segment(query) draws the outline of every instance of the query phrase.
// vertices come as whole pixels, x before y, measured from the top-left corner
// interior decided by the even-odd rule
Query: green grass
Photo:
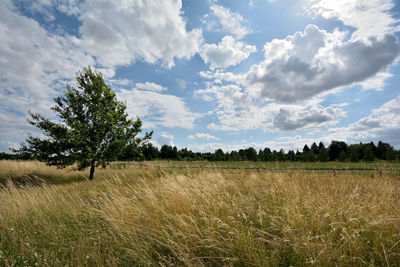
[[[158,265],[217,266],[310,266],[398,266],[400,256],[400,177],[376,172],[368,175],[344,173],[336,176],[329,172],[322,173],[297,171],[281,172],[205,169],[141,168],[137,166],[116,169],[110,168],[96,170],[95,180],[91,182],[86,181],[87,172],[76,172],[70,169],[59,170],[36,162],[1,162],[0,174],[9,178],[24,175],[33,171],[39,176],[43,174],[62,177],[53,184],[17,187],[9,183],[0,192],[0,266],[154,266]]]
[[[130,162],[134,164],[141,164],[153,166],[174,167],[199,167],[203,166],[210,167],[219,167],[242,168],[266,168],[277,169],[300,168],[378,168],[395,168],[400,169],[400,162],[377,161],[371,162],[340,162],[336,161],[332,162],[294,162],[286,161],[282,162],[242,161],[218,161],[214,162],[202,161],[146,161],[142,162]],[[124,166],[130,163],[119,162],[117,163],[113,163],[117,166]]]

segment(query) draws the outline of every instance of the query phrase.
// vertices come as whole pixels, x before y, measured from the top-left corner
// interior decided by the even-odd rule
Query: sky
[[[40,136],[40,132],[27,123],[28,111],[35,112],[54,118],[50,108],[55,105],[53,99],[61,94],[67,83],[76,86],[75,78],[78,71],[89,65],[102,74],[106,81],[117,93],[118,99],[126,103],[128,114],[133,118],[140,117],[144,131],[154,131],[152,142],[158,146],[166,144],[202,152],[213,151],[221,147],[225,152],[243,148],[302,149],[304,145],[321,142],[328,146],[333,139],[350,143],[385,141],[400,149],[400,43],[400,2],[392,0],[271,0],[213,1],[147,0],[102,1],[58,0],[16,1],[2,0],[0,4],[0,151],[9,152],[8,147],[17,147],[29,134]]]

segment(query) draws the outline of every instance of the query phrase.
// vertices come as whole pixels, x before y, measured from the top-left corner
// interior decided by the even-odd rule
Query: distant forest
[[[299,161],[310,162],[319,161],[323,162],[330,161],[349,161],[354,162],[363,161],[386,160],[392,161],[396,160],[400,160],[400,150],[395,150],[390,144],[379,141],[376,146],[373,142],[367,143],[351,144],[349,145],[341,141],[333,141],[327,148],[321,141],[319,144],[313,143],[311,146],[305,145],[302,152],[290,150],[286,152],[282,149],[278,151],[267,148],[257,151],[255,148],[251,147],[237,151],[225,152],[221,149],[217,149],[214,153],[208,152],[204,153],[191,151],[186,148],[178,149],[174,146],[164,145],[159,149],[151,144],[146,144],[142,149],[141,154],[134,148],[126,148],[125,153],[118,158],[123,161],[136,160],[192,160],[215,161]]]
[[[400,150],[395,150],[390,144],[379,141],[376,146],[373,142],[367,143],[351,144],[349,145],[341,141],[333,141],[327,148],[321,141],[318,145],[314,142],[311,146],[305,145],[302,151],[296,151],[290,150],[286,152],[282,149],[278,151],[267,148],[257,151],[255,148],[251,147],[237,151],[225,152],[221,149],[218,149],[213,152],[194,152],[185,148],[179,149],[175,146],[163,145],[160,149],[154,146],[150,143],[145,144],[139,149],[133,145],[127,147],[123,153],[117,159],[121,161],[163,160],[214,161],[297,161],[310,162],[319,161],[323,162],[332,161],[347,161],[352,162],[365,161],[384,160],[393,161],[400,160]],[[19,159],[26,160],[33,159],[23,155],[11,154],[0,152],[0,159]]]

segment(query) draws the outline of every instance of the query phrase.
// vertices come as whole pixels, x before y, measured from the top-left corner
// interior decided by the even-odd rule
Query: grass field
[[[330,162],[294,162],[286,161],[282,162],[244,161],[219,161],[215,162],[201,161],[145,161],[141,162],[116,162],[111,165],[115,166],[119,166],[123,165],[128,166],[129,164],[140,165],[140,164],[148,166],[177,167],[211,167],[242,168],[262,168],[279,169],[302,168],[374,168],[378,169],[380,168],[385,169],[389,168],[400,169],[400,162],[377,161],[371,162],[340,162],[336,161]]]
[[[301,171],[276,172],[243,170],[149,168],[112,166],[111,168],[96,170],[94,182],[86,181],[88,172],[78,172],[71,169],[58,169],[35,162],[0,161],[0,177],[5,185],[0,190],[0,266],[109,266],[156,265],[171,265],[284,266],[398,266],[400,259],[400,178],[398,173],[373,172],[356,174],[344,172],[334,176],[330,171],[324,173]],[[7,178],[19,181],[18,185],[7,182]]]

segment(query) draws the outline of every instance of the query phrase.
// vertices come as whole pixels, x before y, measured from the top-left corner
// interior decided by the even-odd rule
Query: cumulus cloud
[[[188,138],[189,139],[197,139],[214,140],[218,140],[220,139],[207,133],[197,133],[193,135],[189,135]]]
[[[251,96],[239,86],[232,84],[226,85],[213,85],[205,89],[197,90],[195,94],[201,97],[205,100],[215,99],[217,102],[217,106],[212,112],[219,120],[220,124],[212,123],[208,125],[208,129],[215,130],[236,131],[250,129],[262,129],[265,123],[270,117],[270,110],[268,106],[262,107],[255,105],[253,96]]]
[[[233,12],[228,8],[226,8],[220,5],[215,4],[210,7],[210,8],[214,15],[218,18],[223,30],[226,31],[240,39],[244,37],[246,35],[252,31],[249,28],[242,25],[245,21],[244,19],[239,13]]]
[[[147,82],[143,83],[136,83],[136,88],[149,91],[159,92],[166,91],[167,89],[167,88],[155,83],[150,82]]]
[[[243,74],[235,74],[231,72],[224,72],[217,69],[213,71],[202,71],[199,73],[200,77],[211,80],[215,83],[220,83],[223,81],[225,81],[240,84],[244,79],[245,75]]]
[[[16,117],[25,119],[25,115],[29,109],[34,112],[39,112],[48,116],[52,115],[49,108],[54,104],[52,99],[59,94],[67,81],[76,86],[74,79],[77,70],[90,65],[103,74],[107,81],[118,88],[132,86],[132,81],[113,79],[116,66],[129,64],[136,60],[142,60],[149,63],[161,62],[165,66],[171,67],[176,59],[188,58],[197,53],[202,41],[202,33],[200,29],[186,30],[186,24],[181,11],[181,1],[159,1],[155,3],[143,1],[130,1],[122,3],[99,1],[54,1],[21,2],[0,1],[0,105],[3,109],[2,113],[11,118]],[[161,96],[162,101],[170,101],[169,104],[159,103],[155,100],[148,100],[147,104],[155,103],[158,107],[151,113],[164,112],[153,125],[157,124],[189,128],[193,127],[193,120],[199,116],[187,110],[182,99],[171,96]],[[82,23],[79,36],[72,35],[52,24],[42,25],[36,20],[24,16],[20,9],[36,16],[39,12],[48,21],[54,20],[55,11],[73,16]],[[164,91],[167,89],[157,84],[145,83],[136,85],[144,90]],[[21,141],[26,135],[20,136],[19,127],[14,129],[14,137]],[[136,93],[147,99],[151,93]],[[182,114],[174,115],[173,107]],[[0,138],[8,138],[3,130]]]
[[[155,63],[160,60],[165,66],[172,67],[175,59],[189,58],[198,52],[202,39],[202,32],[200,29],[186,30],[186,23],[182,16],[181,10],[182,4],[180,0],[173,1],[167,0],[161,0],[159,1],[126,1],[122,2],[110,1],[87,1],[80,5],[81,11],[79,18],[82,22],[80,32],[82,36],[81,45],[91,54],[97,57],[100,63],[107,66],[127,65],[139,59],[149,63]]]
[[[362,82],[358,83],[357,84],[361,86],[364,90],[368,90],[383,91],[383,87],[384,89],[386,79],[387,79],[394,76],[389,72],[382,72],[378,73],[374,76]]]
[[[206,64],[210,64],[210,69],[221,68],[225,68],[231,66],[237,65],[248,57],[251,53],[256,52],[256,47],[251,45],[247,45],[240,41],[235,40],[235,38],[229,35],[223,37],[219,44],[203,44],[200,50],[200,55]]]
[[[47,21],[51,21],[55,20],[54,11],[55,10],[70,16],[77,16],[80,12],[79,5],[81,1],[79,0],[39,0],[35,1],[14,1],[14,4],[20,6],[24,6],[24,9],[33,13],[38,13],[42,14]]]
[[[305,128],[319,128],[334,124],[338,122],[338,118],[342,117],[346,114],[342,109],[333,107],[325,107],[318,105],[313,106],[308,110],[293,111],[282,108],[279,111],[275,116],[273,120],[273,125],[278,129],[284,131],[288,131],[300,129]]]
[[[159,146],[165,145],[174,146],[173,140],[174,142],[174,137],[171,135],[165,132],[162,132],[158,138],[157,137],[157,142]]]
[[[116,95],[121,99],[126,101],[128,113],[132,116],[137,116],[144,122],[143,126],[146,128],[150,128],[158,126],[171,127],[176,127],[188,129],[193,129],[195,119],[199,118],[200,114],[191,112],[186,106],[185,102],[180,98],[173,95],[162,94],[158,92],[142,90],[135,88],[130,90],[122,89]]]
[[[238,131],[243,130],[261,129],[271,131],[289,131],[301,129],[312,129],[330,126],[339,122],[340,118],[344,117],[346,114],[342,108],[344,105],[333,105],[326,107],[319,104],[322,100],[318,98],[312,99],[299,104],[280,104],[267,101],[235,84],[227,84],[225,85],[213,84],[205,89],[199,89],[194,93],[204,99],[202,100],[216,100],[217,105],[210,115],[214,116],[218,119],[219,123],[210,123],[207,127],[211,130]]]
[[[360,37],[381,36],[381,37],[388,33],[392,33],[400,30],[400,21],[398,18],[394,18],[390,12],[395,6],[395,2],[391,0],[371,0],[365,1],[343,0],[337,0],[333,1],[329,0],[316,0],[305,6],[305,11],[309,14],[321,16],[328,19],[337,19],[343,22],[344,25],[352,27],[356,29],[352,35],[353,38]]]
[[[0,71],[1,75],[0,84],[0,106],[8,109],[26,113],[29,108],[35,111],[45,112],[52,104],[51,99],[57,94],[58,90],[65,88],[65,83],[74,77],[77,69],[89,65],[94,65],[95,59],[77,47],[77,38],[68,35],[60,36],[49,33],[44,29],[35,21],[16,13],[12,4],[2,1],[0,5]]]
[[[378,108],[373,110],[369,116],[362,118],[356,122],[346,127],[330,129],[330,134],[328,138],[346,140],[350,142],[358,142],[363,141],[367,142],[371,140],[377,141],[381,140],[397,147],[400,147],[400,96],[397,97],[387,102]]]
[[[324,30],[320,30],[316,25],[308,25],[304,31],[295,33],[282,40],[276,39],[265,44],[265,60],[260,64],[254,65],[247,74],[245,84],[248,89],[259,92],[263,97],[284,102],[294,102],[298,100],[307,99],[322,92],[345,85],[350,85],[356,82],[360,82],[380,72],[385,71],[388,66],[393,63],[400,52],[400,47],[394,34],[387,34],[380,39],[374,37],[345,40],[346,35],[342,32],[336,31],[329,33]]]

